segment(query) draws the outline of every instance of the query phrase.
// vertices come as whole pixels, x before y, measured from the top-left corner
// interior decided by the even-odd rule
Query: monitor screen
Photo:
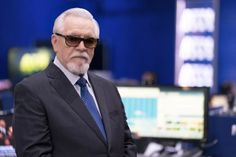
[[[204,140],[206,135],[206,125],[207,103],[207,95],[208,90],[205,88],[191,88],[169,87],[132,87],[118,86],[118,90],[121,96],[125,109],[128,123],[131,130],[136,136],[141,137],[149,137],[166,139],[189,140]]]
[[[16,157],[15,148],[13,147],[14,143],[13,134],[12,119],[13,113],[11,112],[0,112],[0,145],[0,156]]]
[[[32,47],[34,48],[11,48],[8,52],[8,76],[9,78],[13,83],[14,84],[21,80],[23,78],[32,74],[40,71],[46,68],[50,62],[54,57],[54,53],[52,50],[52,49],[44,47],[40,48]]]

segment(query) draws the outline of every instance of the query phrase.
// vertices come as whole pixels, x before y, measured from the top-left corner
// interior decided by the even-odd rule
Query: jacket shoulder
[[[112,80],[109,80],[96,74],[96,73],[89,71],[88,74],[90,79],[96,80],[95,81],[100,83],[101,84],[105,84],[115,86],[115,85]]]

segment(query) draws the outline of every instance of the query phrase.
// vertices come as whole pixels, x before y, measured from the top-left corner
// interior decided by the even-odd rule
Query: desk
[[[209,116],[208,123],[208,142],[210,143],[215,140],[217,140],[217,143],[214,145],[210,147],[205,149],[205,154],[208,155],[215,157],[236,157],[236,116],[224,115],[220,116]],[[232,133],[232,125],[233,127],[233,136]]]
[[[209,116],[208,119],[208,129],[207,127],[208,132],[207,134],[208,144],[206,144],[206,148],[204,150],[204,156],[217,157],[236,157],[236,116],[224,115],[220,115],[222,116]],[[150,139],[146,141],[140,141],[137,143],[139,151],[139,153],[143,153],[148,143],[153,141],[154,140]],[[214,140],[218,142],[216,144],[212,144]],[[140,154],[138,157],[142,157]]]

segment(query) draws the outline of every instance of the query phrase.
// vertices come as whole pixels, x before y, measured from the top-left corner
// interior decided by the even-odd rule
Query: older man
[[[59,15],[55,21],[51,40],[56,56],[53,62],[43,71],[21,81],[15,88],[15,97],[14,132],[17,156],[20,157],[136,157],[136,147],[133,142],[129,128],[127,124],[124,109],[120,97],[116,88],[112,83],[87,71],[94,55],[94,50],[97,44],[99,36],[99,27],[96,21],[93,17],[87,10],[80,8],[73,8],[66,11]]]

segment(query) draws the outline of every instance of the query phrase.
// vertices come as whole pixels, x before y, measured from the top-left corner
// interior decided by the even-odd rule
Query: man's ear
[[[51,42],[54,52],[57,53],[58,45],[58,40],[56,36],[54,35],[56,34],[52,34],[51,38]]]

